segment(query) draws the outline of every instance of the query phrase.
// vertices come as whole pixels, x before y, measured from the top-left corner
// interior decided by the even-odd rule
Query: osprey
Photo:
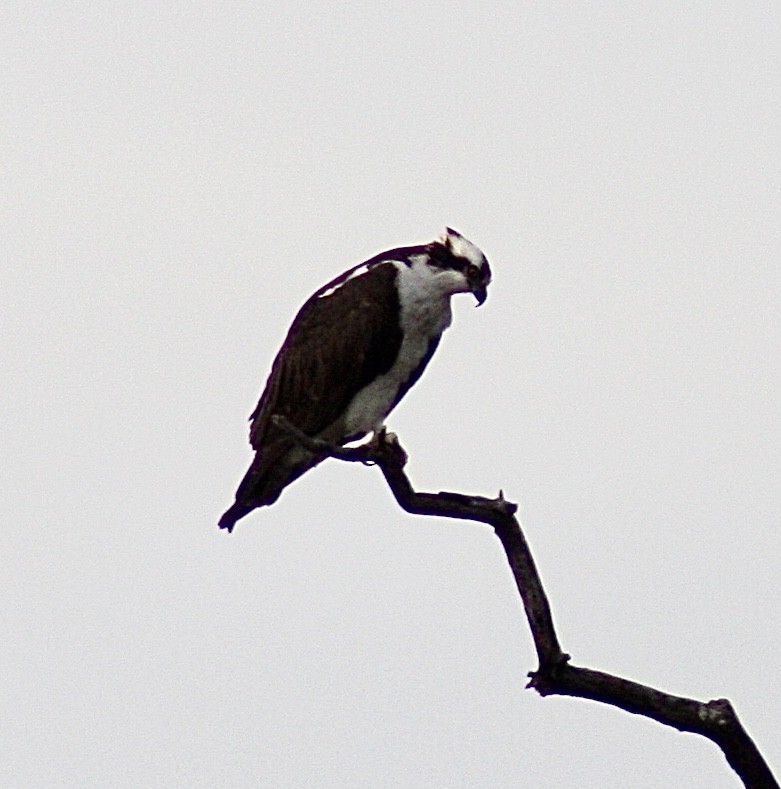
[[[251,416],[250,443],[257,454],[237,490],[234,504],[220,517],[219,526],[231,532],[236,522],[257,507],[273,504],[287,485],[328,456],[306,448],[271,418],[278,414],[305,435],[339,446],[380,430],[386,417],[422,374],[452,318],[450,299],[455,293],[472,292],[479,305],[485,301],[492,271],[482,250],[450,227],[440,238],[428,244],[397,248],[377,255],[347,271],[315,292],[300,309],[276,358],[257,407]]]

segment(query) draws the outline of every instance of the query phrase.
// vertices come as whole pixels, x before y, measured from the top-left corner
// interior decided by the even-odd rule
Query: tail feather
[[[326,455],[315,455],[303,449],[296,442],[278,441],[258,452],[237,489],[235,502],[220,518],[219,527],[231,533],[236,522],[258,507],[267,506],[277,501],[284,488],[310,468],[322,461]]]
[[[237,501],[220,517],[218,524],[220,529],[227,529],[228,533],[231,533],[237,521],[252,511],[253,507],[241,503]]]

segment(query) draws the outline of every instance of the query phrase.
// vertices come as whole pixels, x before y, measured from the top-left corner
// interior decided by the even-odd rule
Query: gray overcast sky
[[[0,782],[9,786],[517,787],[733,787],[738,784],[716,747],[705,741],[590,702],[538,698],[523,685],[536,660],[499,542],[482,526],[409,517],[394,505],[376,470],[328,462],[289,488],[274,507],[253,513],[229,536],[215,527],[250,459],[246,421],[290,320],[306,296],[340,271],[386,247],[430,241],[449,223],[485,249],[496,275],[489,301],[477,312],[468,298],[456,299],[454,325],[419,385],[388,421],[411,454],[409,473],[418,487],[505,494],[518,502],[564,643],[576,662],[696,698],[729,697],[778,775],[781,770],[779,404],[781,209],[781,9],[777,3],[422,3],[372,3],[5,3],[0,14],[2,446]]]

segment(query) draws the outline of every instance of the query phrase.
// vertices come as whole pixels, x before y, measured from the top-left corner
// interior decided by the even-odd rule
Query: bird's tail
[[[287,441],[271,442],[263,450],[258,452],[237,489],[235,502],[220,518],[219,527],[231,532],[236,522],[256,508],[270,505],[277,501],[284,488],[306,471],[323,460],[327,454],[316,455],[303,449],[294,442]]]
[[[255,508],[237,501],[220,517],[218,522],[219,528],[224,529],[231,533],[237,521],[242,518]]]
[[[232,532],[235,523],[256,508],[273,503],[278,497],[281,492],[281,487],[274,491],[270,489],[269,470],[264,458],[257,454],[239,485],[235,497],[235,502],[221,517],[218,523],[220,528]]]

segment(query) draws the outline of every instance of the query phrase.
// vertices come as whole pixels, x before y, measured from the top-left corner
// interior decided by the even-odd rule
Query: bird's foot
[[[394,455],[394,460],[398,463],[400,467],[404,467],[408,460],[408,455],[399,443],[398,436],[392,432],[388,432],[384,424],[379,430],[374,433],[368,445],[372,449],[380,452],[385,451],[389,451]]]

